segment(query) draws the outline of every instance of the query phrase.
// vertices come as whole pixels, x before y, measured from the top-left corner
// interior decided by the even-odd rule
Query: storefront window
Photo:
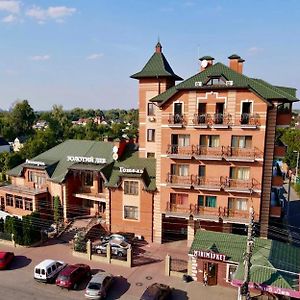
[[[234,276],[238,266],[236,265],[231,264],[227,264],[227,271],[226,280],[227,282],[231,282]]]

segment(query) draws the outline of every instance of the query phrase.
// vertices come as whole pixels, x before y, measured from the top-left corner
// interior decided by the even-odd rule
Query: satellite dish
[[[117,153],[118,151],[118,147],[116,146],[115,145],[112,149],[113,154],[114,153]]]
[[[205,69],[208,65],[208,61],[206,60],[202,60],[201,63],[201,67]]]
[[[118,154],[116,153],[114,153],[112,157],[114,158],[112,159],[116,161],[118,158]]]

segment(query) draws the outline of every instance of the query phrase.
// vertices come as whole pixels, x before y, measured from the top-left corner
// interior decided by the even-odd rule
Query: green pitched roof
[[[292,88],[285,89],[287,88],[277,87],[272,85],[260,79],[256,79],[250,78],[242,74],[235,71],[221,63],[216,63],[203,71],[178,84],[174,87],[157,96],[151,99],[152,102],[157,102],[162,105],[177,93],[181,90],[210,90],[213,88],[210,86],[206,86],[205,84],[211,77],[215,77],[220,76],[229,81],[233,81],[233,85],[229,86],[223,85],[218,86],[214,86],[213,89],[227,89],[242,88],[250,90],[254,92],[268,103],[272,100],[294,101],[298,101],[297,97],[292,92]],[[202,86],[196,86],[195,82],[203,82]]]
[[[106,184],[107,187],[118,187],[123,177],[137,178],[141,178],[143,181],[145,190],[150,191],[156,191],[156,183],[155,179],[156,173],[155,168],[156,164],[156,160],[153,158],[138,158],[138,151],[128,151],[123,155],[121,160],[115,162],[111,167],[110,172],[106,172],[107,183]],[[139,174],[133,173],[132,174],[128,173],[125,174],[120,172],[120,167],[135,169],[142,169],[143,173]]]
[[[277,287],[298,290],[299,286],[297,279],[300,272],[300,248],[295,247],[288,244],[277,241],[258,238],[255,238],[252,259],[251,257],[250,281],[256,283],[264,284]],[[192,245],[190,249],[190,254],[192,254],[194,250],[212,250],[217,249],[218,253],[225,254],[228,261],[236,262],[240,264],[235,275],[235,279],[243,281],[244,270],[243,261],[243,254],[246,249],[246,243],[247,237],[233,234],[215,232],[199,230],[196,234]]]
[[[148,78],[166,77],[170,77],[174,79],[175,80],[182,80],[182,78],[175,74],[168,62],[163,53],[159,52],[155,52],[149,60],[141,71],[137,73],[130,76],[130,77],[135,79]]]

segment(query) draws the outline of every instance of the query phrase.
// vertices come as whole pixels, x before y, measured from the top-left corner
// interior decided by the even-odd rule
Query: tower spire
[[[158,41],[155,48],[155,52],[158,53],[162,53],[162,46],[159,40],[159,36],[158,39]]]

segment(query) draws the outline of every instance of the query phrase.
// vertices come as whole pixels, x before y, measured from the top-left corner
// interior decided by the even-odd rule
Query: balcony
[[[227,177],[226,178],[222,177],[221,179],[223,187],[226,192],[248,193],[256,192],[259,193],[261,192],[261,185],[257,180],[253,179],[244,180],[242,179],[234,179]]]
[[[184,146],[172,145],[168,145],[167,156],[167,157],[171,158],[180,159],[191,159],[192,157],[192,146]]]
[[[221,187],[221,182],[220,178],[212,178],[200,176],[193,176],[192,179],[192,184],[194,188],[194,189],[199,190],[218,191],[220,191]]]
[[[261,125],[260,122],[260,118],[259,114],[255,114],[243,113],[242,115],[241,113],[240,125],[241,123],[241,128],[248,129],[255,129],[259,126]]]
[[[106,202],[105,194],[100,192],[93,191],[91,188],[83,187],[79,187],[78,190],[73,193],[73,196],[77,198],[85,199],[90,200],[101,202]]]
[[[232,125],[232,119],[231,115],[227,113],[225,114],[219,113],[213,114],[212,127],[222,129],[229,128],[230,125]]]
[[[196,145],[197,146],[193,146],[193,155],[195,159],[200,160],[222,160],[223,157],[224,147],[211,147]]]
[[[211,116],[208,114],[195,114],[193,119],[193,123],[195,128],[208,128],[208,125],[211,119]]]
[[[248,209],[246,210],[229,209],[228,207],[223,207],[225,208],[220,208],[221,212],[221,216],[224,222],[228,221],[229,222],[237,223],[248,224],[249,222],[250,214]],[[254,215],[254,220],[257,221],[259,220],[259,215],[260,214],[256,213]]]
[[[280,206],[272,206],[274,207],[270,207],[270,216],[273,217],[280,218],[282,214],[282,207]]]
[[[184,204],[179,204],[175,203],[167,202],[166,209],[165,214],[166,212],[166,216],[180,217],[187,218],[190,216],[193,210],[192,207],[193,207],[192,205]]]
[[[167,181],[167,186],[171,187],[176,188],[190,189],[192,185],[192,180],[191,176],[185,176],[173,175],[169,173],[167,175],[166,183]]]
[[[186,119],[184,115],[178,114],[170,114],[168,120],[168,126],[171,128],[181,128],[186,125]]]
[[[210,220],[214,221],[218,221],[221,215],[220,214],[220,208],[216,207],[208,207],[196,205],[191,205],[191,214],[193,214],[194,218],[195,219]]]
[[[225,159],[228,161],[235,161],[248,162],[252,162],[263,159],[263,152],[257,148],[256,147],[252,148],[244,148],[230,147],[230,145],[227,149],[225,156]]]
[[[276,125],[280,127],[289,127],[292,119],[292,114],[290,110],[288,108],[287,110],[283,109],[284,110],[278,110],[277,115],[276,121]]]

